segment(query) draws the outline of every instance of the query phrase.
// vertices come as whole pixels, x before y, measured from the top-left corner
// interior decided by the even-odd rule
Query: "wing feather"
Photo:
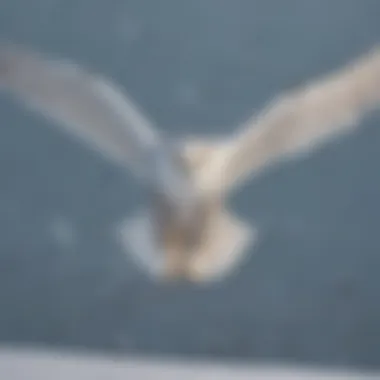
[[[332,74],[286,94],[275,99],[257,116],[252,117],[233,138],[225,141],[208,153],[208,162],[199,173],[200,181],[205,190],[213,192],[226,192],[248,177],[281,160],[287,159],[311,152],[325,142],[343,133],[347,133],[356,129],[359,125],[360,118],[380,106],[380,47],[376,46],[370,53]]]
[[[56,126],[62,127],[65,131],[87,143],[98,150],[109,158],[123,165],[128,165],[133,169],[138,171],[143,169],[144,158],[151,148],[156,145],[159,139],[158,133],[153,128],[152,124],[142,113],[126,93],[117,88],[114,83],[77,65],[72,62],[48,58],[19,46],[3,43],[0,47],[0,88],[9,92],[30,107],[56,122]]]

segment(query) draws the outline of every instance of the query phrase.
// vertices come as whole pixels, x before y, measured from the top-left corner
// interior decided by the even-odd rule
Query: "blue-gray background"
[[[239,214],[257,223],[262,231],[262,241],[242,271],[218,286],[154,285],[136,270],[112,238],[112,226],[138,208],[143,200],[138,186],[130,176],[53,128],[44,119],[0,96],[0,342],[29,342],[132,352],[257,360],[272,359],[342,365],[380,367],[380,258],[379,225],[380,217],[378,164],[380,157],[379,117],[373,116],[366,119],[363,132],[329,145],[303,162],[294,162],[272,170],[246,186],[231,203]],[[0,0],[0,36],[89,65],[122,83],[160,128],[180,134],[188,132],[206,133],[232,130],[279,91],[289,88],[337,67],[367,50],[380,39],[380,4],[378,0],[74,0]]]

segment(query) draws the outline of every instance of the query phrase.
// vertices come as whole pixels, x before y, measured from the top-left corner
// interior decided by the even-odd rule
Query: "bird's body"
[[[340,134],[354,130],[363,115],[380,106],[380,52],[378,48],[357,61],[327,77],[278,98],[261,113],[246,122],[236,135],[221,139],[195,139],[185,138],[182,142],[170,143],[137,108],[127,95],[106,79],[69,62],[49,59],[23,48],[3,43],[0,47],[0,89],[8,91],[34,109],[45,115],[67,132],[81,139],[118,164],[129,167],[145,188],[149,196],[148,209],[123,223],[119,229],[121,240],[131,256],[156,278],[180,278],[200,282],[222,277],[236,267],[257,235],[256,230],[230,213],[226,208],[226,198],[244,179],[283,159],[311,152],[322,143]]]

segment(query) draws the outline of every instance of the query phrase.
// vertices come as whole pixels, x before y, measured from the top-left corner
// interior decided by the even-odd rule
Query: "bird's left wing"
[[[55,121],[54,125],[79,138],[114,161],[129,167],[139,176],[144,169],[146,154],[157,144],[160,135],[153,127],[152,123],[145,117],[125,92],[120,90],[114,83],[72,62],[49,58],[20,46],[7,43],[0,43],[0,90],[6,90],[32,108]]]

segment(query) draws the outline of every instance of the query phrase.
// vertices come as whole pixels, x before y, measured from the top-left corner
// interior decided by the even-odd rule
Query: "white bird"
[[[7,91],[41,114],[51,118],[54,125],[63,127],[66,132],[81,139],[113,161],[131,169],[149,193],[152,203],[148,209],[121,226],[120,235],[127,252],[149,273],[156,279],[181,279],[197,282],[209,281],[224,277],[239,264],[257,235],[256,229],[229,213],[225,205],[226,199],[236,187],[255,174],[282,160],[311,152],[335,136],[352,131],[360,124],[360,118],[380,105],[380,50],[378,46],[365,55],[332,74],[276,98],[258,115],[245,122],[235,135],[212,139],[203,138],[197,139],[190,138],[174,143],[156,129],[153,123],[144,116],[127,94],[105,78],[71,62],[45,56],[20,46],[3,43],[0,47],[0,88]]]

